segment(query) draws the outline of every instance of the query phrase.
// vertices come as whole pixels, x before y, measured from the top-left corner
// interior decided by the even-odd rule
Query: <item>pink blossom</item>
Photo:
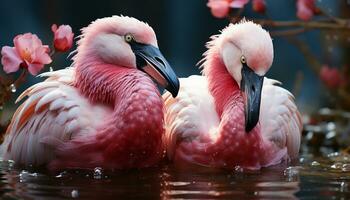
[[[342,77],[340,74],[339,70],[336,68],[329,67],[328,65],[323,65],[320,72],[320,78],[324,83],[327,87],[333,89],[339,87],[343,82]]]
[[[224,0],[209,0],[209,3],[208,1],[207,5],[211,10],[212,15],[217,18],[223,18],[227,16],[230,10],[230,5],[228,1]]]
[[[252,3],[253,9],[255,12],[264,13],[266,10],[266,4],[265,0],[253,0]]]
[[[297,5],[296,3],[297,9],[297,17],[302,20],[306,21],[310,20],[317,11],[319,9],[317,9],[315,4],[315,0],[297,0]]]
[[[250,1],[248,0],[231,0],[230,3],[231,1],[230,7],[235,8],[243,8],[245,5],[246,4]]]
[[[38,74],[45,64],[51,63],[52,61],[49,55],[48,56],[49,49],[47,45],[43,45],[40,39],[34,34],[30,33],[18,35],[13,39],[14,47],[4,46],[1,51],[2,57],[1,62],[3,66],[4,71],[7,73],[15,72],[21,67],[27,68],[29,72],[33,75]]]
[[[74,35],[72,31],[72,28],[68,25],[60,25],[58,28],[56,24],[53,24],[51,28],[54,34],[54,46],[57,51],[59,51],[63,52],[67,51],[72,47],[73,43],[73,39]]]
[[[215,17],[219,18],[223,18],[227,16],[228,15],[231,8],[241,8],[250,1],[248,0],[209,0],[207,4],[207,5],[211,10],[212,15]]]

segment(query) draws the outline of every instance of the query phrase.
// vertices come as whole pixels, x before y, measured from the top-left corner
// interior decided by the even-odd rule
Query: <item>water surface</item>
[[[149,169],[108,172],[98,168],[90,171],[77,170],[60,172],[55,174],[32,169],[18,169],[12,162],[2,161],[0,165],[1,174],[0,191],[3,199],[65,199],[70,198],[93,199],[208,199],[346,199],[350,198],[349,188],[350,180],[350,157],[344,154],[334,153],[325,156],[316,158],[307,154],[300,157],[300,161],[295,164],[283,164],[258,171],[245,171],[238,167],[231,171],[221,171],[207,170],[199,168],[195,170],[187,171],[176,169],[171,165],[165,164],[159,167]]]

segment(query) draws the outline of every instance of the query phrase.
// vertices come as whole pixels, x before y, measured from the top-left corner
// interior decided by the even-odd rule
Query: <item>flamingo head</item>
[[[149,25],[134,18],[122,16],[114,16],[110,17],[102,18],[93,22],[87,27],[82,29],[82,36],[78,43],[77,53],[73,60],[78,66],[89,67],[94,63],[98,62],[111,64],[120,67],[135,68],[144,72],[154,79],[159,84],[173,94],[174,98],[177,94],[179,89],[179,81],[172,68],[159,50],[155,33]]]
[[[237,83],[243,93],[245,104],[245,122],[246,132],[250,132],[256,125],[259,119],[261,93],[263,84],[264,76],[269,69],[273,61],[273,47],[272,40],[268,32],[264,30],[261,26],[249,21],[243,20],[239,23],[230,25],[222,31],[222,34],[218,37],[217,42],[221,58],[227,70]]]

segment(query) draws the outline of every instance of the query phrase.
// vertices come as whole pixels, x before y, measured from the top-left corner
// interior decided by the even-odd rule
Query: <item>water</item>
[[[350,156],[339,153],[334,153],[315,158],[310,154],[301,155],[299,162],[292,164],[283,164],[258,171],[247,171],[240,168],[230,171],[211,170],[199,168],[186,171],[178,169],[169,164],[165,164],[160,167],[140,170],[109,171],[98,168],[89,171],[85,170],[62,171],[57,173],[53,173],[32,169],[18,169],[12,162],[0,161],[0,192],[3,199],[105,199],[300,199],[350,199]]]
[[[14,93],[17,91],[15,84],[11,84],[10,87],[11,92]]]

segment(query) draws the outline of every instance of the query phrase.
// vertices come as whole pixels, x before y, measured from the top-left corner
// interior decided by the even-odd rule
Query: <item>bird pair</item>
[[[279,163],[283,160],[295,158],[299,152],[301,127],[300,116],[292,96],[287,90],[275,85],[278,81],[262,77],[269,69],[273,60],[273,48],[272,41],[268,33],[258,25],[248,21],[230,25],[219,35],[212,37],[202,62],[203,76],[192,76],[179,80],[170,66],[159,50],[155,33],[150,26],[133,18],[115,16],[96,20],[83,30],[71,68],[41,74],[48,79],[31,87],[21,94],[17,101],[27,98],[17,109],[8,128],[1,150],[4,159],[10,159],[21,165],[46,166],[51,169],[103,167],[109,169],[142,168],[156,165],[166,156],[179,165],[198,165],[210,167],[231,169],[237,166],[252,169],[257,169]],[[152,79],[169,91],[162,97]]]

